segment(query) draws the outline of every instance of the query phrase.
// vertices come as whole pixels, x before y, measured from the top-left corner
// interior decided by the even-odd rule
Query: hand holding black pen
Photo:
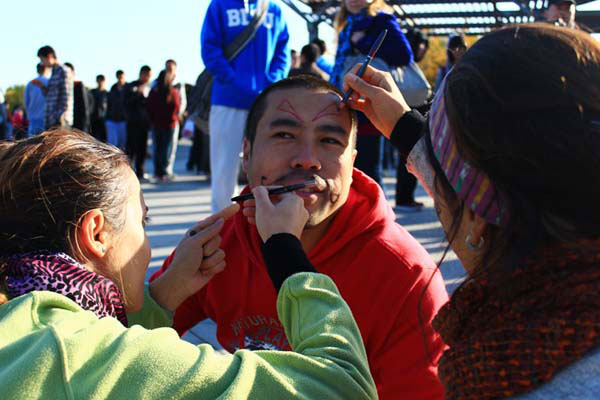
[[[314,185],[315,185],[315,180],[309,180],[309,181],[291,185],[268,189],[268,194],[271,195],[281,194],[290,192]],[[253,192],[248,193],[231,198],[231,202],[236,202],[248,200],[254,198]]]
[[[386,36],[388,31],[389,30],[385,29],[380,34],[377,39],[373,44],[370,50],[357,74],[358,77],[362,77],[367,67],[375,56]],[[342,98],[341,105],[347,102],[353,91],[351,88],[344,94],[343,100]]]

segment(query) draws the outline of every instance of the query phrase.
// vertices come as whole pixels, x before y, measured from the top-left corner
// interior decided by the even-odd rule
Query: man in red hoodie
[[[431,327],[431,322],[438,310],[448,299],[441,275],[428,254],[410,234],[395,222],[395,216],[378,184],[352,166],[356,155],[356,115],[347,108],[337,109],[342,94],[327,82],[312,77],[295,77],[273,84],[257,98],[250,111],[245,131],[243,164],[251,187],[258,185],[290,185],[316,177],[322,184],[295,192],[303,198],[310,217],[301,237],[303,247],[316,270],[332,278],[352,310],[362,334],[371,370],[381,399],[443,399],[443,390],[437,378],[437,361],[445,347]],[[252,219],[251,208],[246,209],[227,221],[222,230],[221,248],[225,251],[227,268],[175,311],[174,326],[181,335],[204,318],[212,318],[217,324],[217,339],[229,352],[240,348],[289,350],[287,339],[276,313],[276,292],[266,271],[260,249],[261,241]],[[169,258],[152,279],[164,271],[170,262]]]

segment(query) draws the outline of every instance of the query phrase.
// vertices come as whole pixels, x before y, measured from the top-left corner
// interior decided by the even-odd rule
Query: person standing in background
[[[320,55],[319,47],[315,44],[308,44],[303,47],[301,51],[300,62],[300,66],[297,68],[293,68],[290,70],[289,77],[300,75],[311,75],[322,79],[327,81],[329,80],[329,76],[319,68],[316,63],[317,60]]]
[[[49,46],[43,46],[38,51],[37,55],[44,66],[51,69],[51,75],[48,84],[48,89],[46,99],[45,126],[46,129],[59,126],[62,127],[69,127],[73,125],[73,105],[74,101],[73,90],[73,79],[70,69],[59,63],[53,48]]]
[[[108,96],[108,103],[106,123],[106,127],[107,143],[108,143],[125,151],[127,137],[126,126],[126,113],[124,101],[125,75],[122,70],[118,70],[116,73],[117,82],[112,86]]]
[[[167,174],[171,180],[175,179],[174,168],[175,161],[178,142],[180,135],[180,126],[183,121],[184,115],[187,105],[187,98],[185,90],[185,85],[180,82],[172,85],[178,93],[180,102],[180,109],[177,122],[173,134],[172,148],[169,154],[168,163],[166,168]],[[176,80],[177,63],[172,59],[170,59],[165,62],[165,69],[173,78],[174,83]]]
[[[96,76],[97,88],[90,90],[94,100],[91,118],[91,133],[98,141],[106,142],[106,125],[105,127],[108,104],[108,93],[105,87],[105,76],[100,74]]]
[[[21,105],[17,103],[14,107],[11,114],[11,121],[13,129],[13,135],[16,140],[22,139],[26,137],[27,133],[27,122]]]
[[[333,68],[333,63],[327,59],[326,55],[327,49],[325,41],[321,39],[317,38],[310,43],[317,45],[319,47],[320,55],[316,62],[317,66],[325,73],[328,75],[331,75]]]
[[[44,131],[44,123],[46,107],[46,94],[50,69],[46,67],[41,63],[38,63],[36,67],[38,76],[27,84],[24,95],[25,108],[29,122],[27,133],[28,137],[36,135]]]
[[[7,140],[9,140],[8,133],[8,116],[6,110],[4,94],[3,93],[1,89],[0,91],[0,141]]]
[[[93,98],[89,91],[81,81],[74,81],[74,115],[73,128],[81,130],[87,133],[91,133],[91,115],[93,107]],[[71,71],[74,80],[75,78],[75,70],[73,64],[67,62],[65,64]]]
[[[154,158],[154,174],[157,181],[161,183],[168,183],[170,180],[166,169],[173,139],[173,132],[177,123],[180,107],[179,93],[173,86],[173,76],[164,69],[160,73],[155,86],[150,92],[147,103],[151,126],[153,134]]]
[[[436,78],[435,90],[437,91],[445,77],[451,69],[460,59],[467,51],[467,45],[464,36],[460,34],[451,34],[448,38],[446,51],[447,55],[447,61],[446,65],[441,67]]]
[[[291,57],[291,69],[299,68],[300,66],[300,58],[297,51],[293,49],[290,51]]]
[[[362,62],[363,56],[367,56],[372,45],[383,30],[388,29],[387,35],[376,56],[386,62],[388,66],[395,67],[409,65],[413,59],[412,50],[394,15],[384,12],[386,5],[384,0],[344,0],[336,17],[335,26],[338,33],[338,45],[334,67],[329,81],[341,90],[343,74],[348,68],[348,60],[355,60]],[[359,119],[357,143],[358,154],[354,166],[364,172],[382,187],[383,136],[363,114],[359,112]]]
[[[147,101],[150,89],[151,70],[149,66],[145,65],[141,67],[139,74],[139,79],[126,85],[124,92],[124,100],[127,118],[127,130],[126,153],[134,165],[135,172],[139,180],[144,181],[144,166],[146,157],[148,137],[148,133],[150,129],[150,118],[148,114]]]
[[[210,133],[211,205],[213,211],[219,211],[230,204],[230,199],[236,189],[244,127],[250,106],[258,94],[269,85],[286,77],[290,67],[290,51],[288,46],[289,36],[287,26],[278,3],[267,0],[213,0],[209,5],[202,28],[201,39],[201,51],[203,62],[214,78],[212,88],[211,107],[209,119]],[[252,18],[262,5],[262,1],[269,1],[266,17],[252,39],[231,62],[224,57],[224,50],[249,24]]]
[[[395,204],[394,211],[406,213],[422,211],[423,203],[415,200],[414,194],[417,184],[417,179],[406,169],[406,158],[400,155],[400,159],[397,165],[396,176],[395,199]],[[417,63],[423,60],[429,47],[429,38],[424,32],[415,28],[408,31],[406,35],[411,47],[414,57],[414,61]],[[429,108],[428,104],[417,109],[425,115]],[[385,141],[385,145],[392,146],[389,141]]]

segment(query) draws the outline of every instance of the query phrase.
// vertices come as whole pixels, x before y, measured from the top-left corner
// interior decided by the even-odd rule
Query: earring
[[[101,249],[102,253],[106,253],[106,247],[104,246],[103,245]]]
[[[476,245],[472,243],[472,238],[470,232],[466,237],[465,241],[468,248],[472,251],[476,251],[480,250],[483,246],[485,242],[483,236],[480,236],[480,240],[479,241]]]

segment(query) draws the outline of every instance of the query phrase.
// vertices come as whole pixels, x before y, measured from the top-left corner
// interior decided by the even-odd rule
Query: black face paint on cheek
[[[335,183],[333,179],[326,179],[325,181],[327,185],[327,190],[329,193],[329,199],[330,203],[334,204],[338,202],[339,199],[341,194],[341,190]]]

